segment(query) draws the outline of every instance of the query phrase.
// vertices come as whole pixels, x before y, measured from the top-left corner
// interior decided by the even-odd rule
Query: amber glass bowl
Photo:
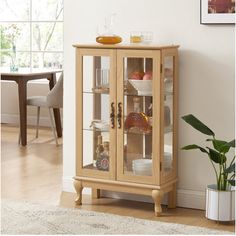
[[[96,38],[96,42],[98,43],[105,44],[117,44],[121,42],[122,42],[122,38],[118,36],[99,36]]]

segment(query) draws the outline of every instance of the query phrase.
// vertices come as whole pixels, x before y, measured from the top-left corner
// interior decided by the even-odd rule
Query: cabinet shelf
[[[125,129],[124,134],[128,134],[126,135],[130,134],[134,135],[132,134],[137,135],[152,135],[152,131],[146,132],[144,132],[136,130],[126,130]]]
[[[134,176],[150,176],[153,174],[151,172],[147,174],[148,173],[142,174],[141,173],[139,174],[136,173],[135,175],[134,171],[130,170],[126,170],[124,171],[125,175]]]
[[[150,135],[150,136],[152,135],[152,131],[148,132],[144,132],[136,130],[125,130],[124,133],[125,134],[143,135]],[[101,132],[108,133],[109,131],[108,129],[104,129],[92,128],[94,129],[90,128],[84,128],[82,129],[86,131],[97,132]],[[172,125],[168,126],[164,128],[164,132],[165,134],[168,133],[172,132]]]
[[[148,132],[143,132],[136,130],[131,131],[133,130],[125,130],[124,132],[125,134],[129,134],[144,135],[150,135],[150,136],[152,135],[152,131]],[[173,128],[172,125],[170,125],[164,128],[164,133],[166,134],[172,132]]]
[[[91,128],[84,128],[82,129],[86,131],[97,132],[101,132],[108,133],[109,131],[109,129],[105,129]]]
[[[90,164],[83,166],[84,169],[95,170],[100,171],[104,171],[105,172],[109,170],[100,170],[96,167],[92,165],[94,164]]]
[[[153,95],[152,94],[148,95],[140,95],[137,93],[130,93],[124,92],[124,95],[127,96],[132,96],[145,97],[152,97]]]
[[[96,90],[98,91],[83,91],[84,94],[100,94],[109,95],[109,90],[104,91],[100,91]],[[124,92],[124,96],[129,96],[144,97],[153,97],[153,95],[149,94],[151,95],[140,95],[137,93],[130,93]],[[170,96],[173,95],[173,92],[171,92],[165,91],[164,95],[166,96]]]
[[[88,164],[82,167],[85,169],[97,170],[97,168],[92,165],[94,164]]]
[[[109,91],[102,91],[104,92],[100,91],[101,92],[95,91],[83,91],[83,94],[100,94],[109,95]]]

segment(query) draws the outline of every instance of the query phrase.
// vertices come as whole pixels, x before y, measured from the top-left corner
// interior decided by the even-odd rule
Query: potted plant
[[[222,140],[217,139],[214,132],[193,115],[189,114],[190,115],[183,116],[182,119],[194,128],[202,133],[211,137],[206,139],[206,147],[202,147],[198,145],[194,144],[188,145],[182,148],[182,150],[190,150],[197,149],[208,156],[210,162],[213,168],[216,178],[216,183],[207,186],[206,193],[206,218],[219,221],[231,221],[235,220],[235,160],[235,154],[230,162],[226,155],[231,148],[235,148],[235,139],[229,142]],[[212,147],[209,147],[208,143],[212,143]]]

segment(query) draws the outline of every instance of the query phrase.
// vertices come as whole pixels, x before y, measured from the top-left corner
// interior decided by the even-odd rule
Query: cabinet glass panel
[[[109,77],[110,59],[109,57],[91,56],[83,56],[83,111],[81,115],[83,116],[83,168],[88,169],[92,169],[102,171],[109,171],[109,145],[110,141],[109,134],[110,121],[109,116],[109,106],[110,102],[109,89],[110,84]]]
[[[152,176],[152,86],[153,60],[150,58],[135,58],[124,58],[124,76],[124,126],[124,150],[123,173],[127,175],[131,175]]]
[[[164,127],[165,125],[164,134],[164,151],[162,159],[163,166],[162,170],[164,171],[164,174],[170,174],[173,170],[173,80],[174,62],[174,58],[173,56],[169,56],[164,58],[164,113],[163,111],[164,117]]]

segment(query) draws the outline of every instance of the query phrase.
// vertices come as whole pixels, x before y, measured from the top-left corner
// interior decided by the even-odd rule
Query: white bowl
[[[93,127],[92,126],[96,128],[102,130],[106,130],[104,131],[109,130],[109,123],[104,121],[99,120],[95,120],[91,122],[91,126],[89,127]]]
[[[145,163],[147,164],[143,163],[132,163],[133,166],[140,167],[151,167],[152,165],[152,163]]]
[[[151,167],[142,167],[132,166],[133,170],[150,170],[153,168]]]
[[[140,95],[144,95],[149,96],[147,95],[152,95],[152,80],[132,80],[130,79],[128,80],[133,87],[137,90],[139,96]]]
[[[132,161],[134,165],[135,164],[152,164],[152,160],[150,159],[137,159]]]

